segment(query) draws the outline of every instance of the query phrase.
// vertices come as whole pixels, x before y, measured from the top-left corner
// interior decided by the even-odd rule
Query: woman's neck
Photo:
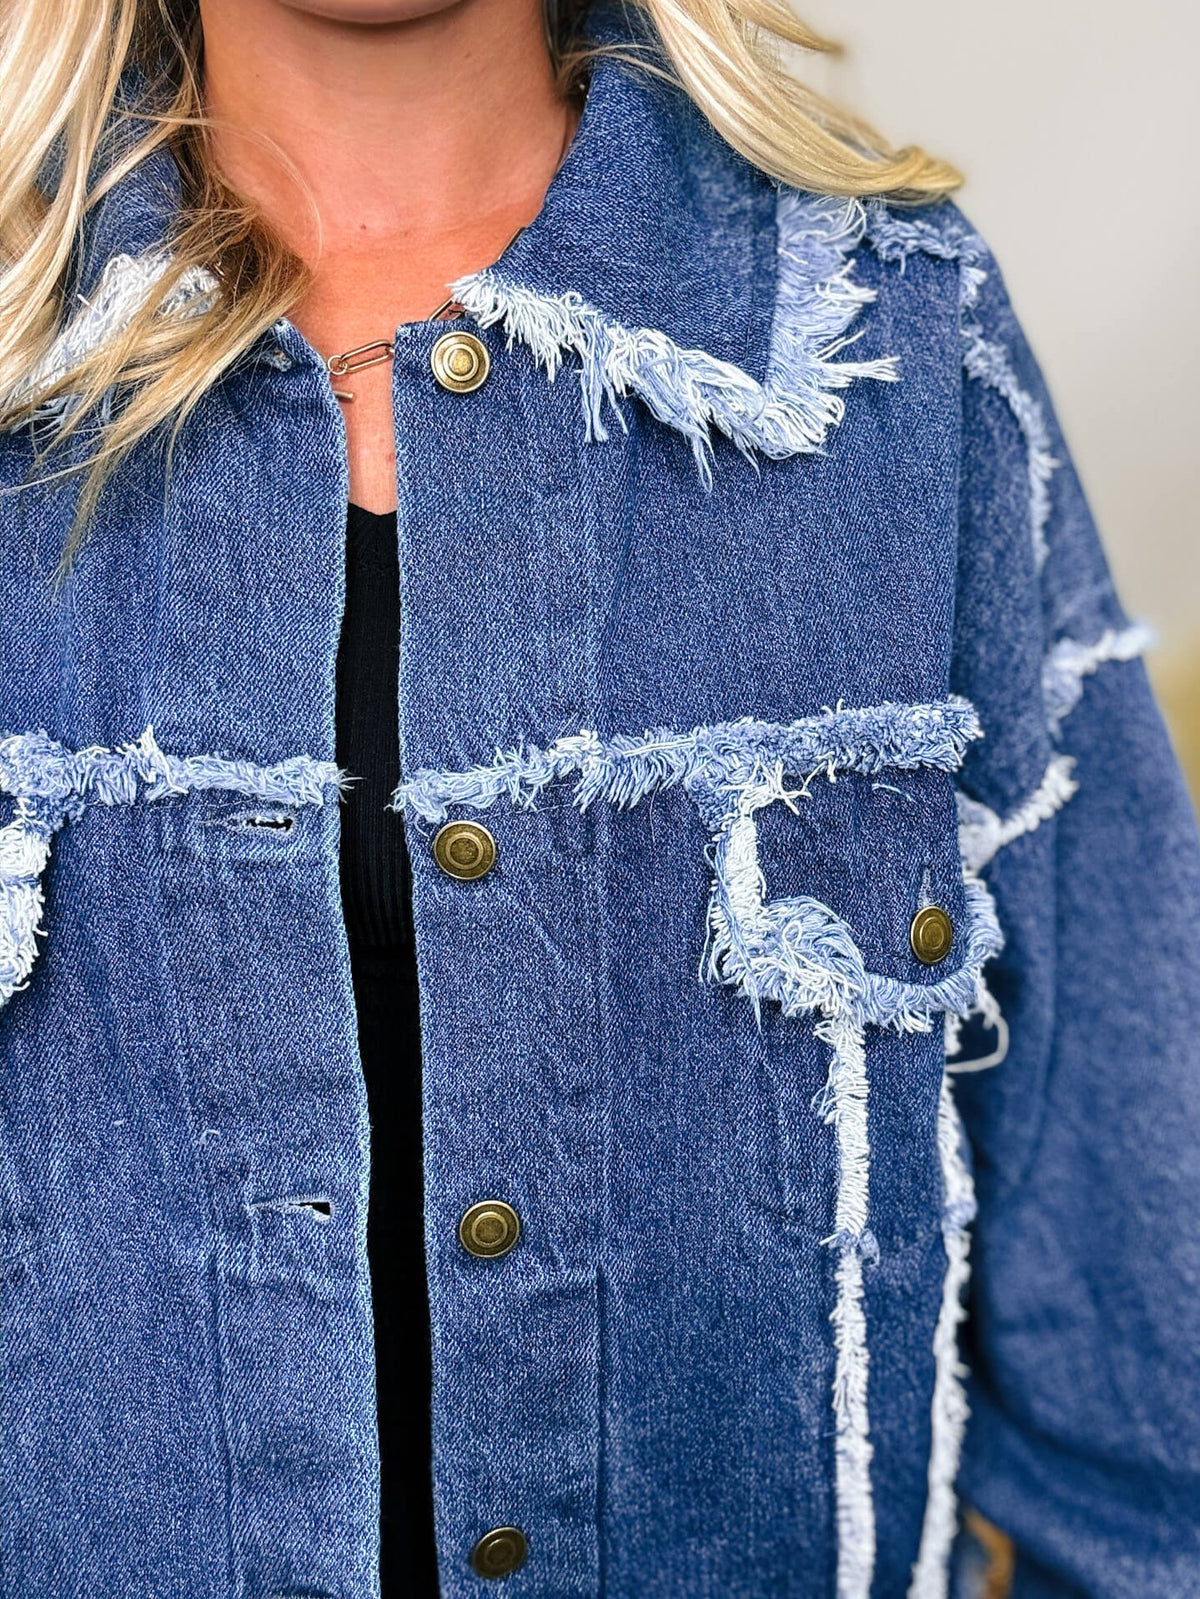
[[[556,84],[542,21],[541,0],[459,0],[403,22],[348,23],[348,0],[306,4],[292,0],[200,0],[205,46],[205,102],[216,123],[213,154],[226,177],[313,269],[311,287],[290,317],[323,356],[390,337],[400,323],[426,319],[444,302],[450,281],[494,262],[514,234],[535,217],[573,129],[576,115]],[[397,503],[389,363],[355,373],[354,399],[344,405],[351,498],[371,510],[387,511]],[[374,0],[375,10],[404,8]],[[317,12],[340,11],[342,21]]]
[[[233,185],[250,197],[294,249],[317,268],[351,255],[360,273],[379,252],[388,259],[388,276],[396,283],[398,255],[403,267],[398,322],[424,315],[442,298],[447,279],[489,263],[515,230],[535,216],[570,129],[571,113],[556,83],[543,29],[541,0],[461,0],[402,22],[348,22],[277,0],[202,0],[206,107],[218,121],[215,156]]]

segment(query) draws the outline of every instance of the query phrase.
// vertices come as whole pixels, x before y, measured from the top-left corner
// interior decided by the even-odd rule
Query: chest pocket
[[[815,1012],[824,1023],[928,1030],[940,1012],[966,1016],[979,1002],[981,968],[1002,943],[988,889],[959,862],[951,774],[981,729],[971,704],[954,696],[941,702],[835,710],[784,725],[747,718],[679,733],[666,729],[603,739],[593,731],[497,754],[493,764],[455,772],[420,769],[400,784],[394,807],[431,823],[444,823],[452,808],[486,809],[504,799],[528,809],[550,785],[571,781],[580,809],[603,801],[625,810],[669,788],[682,788],[695,804],[709,833],[712,886],[708,912],[707,975],[739,990],[756,1008],[771,1000],[788,1016]]]

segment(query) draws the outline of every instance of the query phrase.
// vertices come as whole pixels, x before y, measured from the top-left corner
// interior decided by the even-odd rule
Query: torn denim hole
[[[286,1216],[306,1216],[322,1225],[328,1224],[332,1218],[332,1202],[326,1195],[299,1195],[252,1202],[247,1205],[248,1212],[254,1216],[265,1212]]]
[[[529,809],[549,784],[573,779],[575,803],[583,809],[598,799],[625,809],[664,789],[679,785],[690,796],[709,830],[708,859],[712,874],[702,975],[735,988],[759,1011],[763,1000],[778,1004],[788,1016],[813,1015],[815,1035],[830,1051],[829,1076],[817,1107],[837,1140],[838,1170],[834,1233],[826,1242],[838,1251],[833,1327],[838,1599],[869,1599],[876,1555],[869,1414],[869,1354],[863,1296],[863,1265],[876,1247],[870,1228],[870,1154],[865,1027],[928,1031],[939,1015],[995,1012],[981,970],[1004,942],[985,882],[963,864],[965,918],[957,970],[928,985],[871,972],[849,926],[824,903],[806,895],[771,901],[759,855],[756,815],[769,805],[803,806],[814,782],[852,772],[873,777],[929,766],[949,773],[960,766],[968,744],[983,732],[970,703],[955,697],[933,704],[839,708],[786,725],[744,718],[680,733],[667,729],[604,738],[586,731],[543,748],[531,745],[496,753],[492,762],[462,771],[418,771],[395,790],[392,806],[435,824],[455,805],[485,810],[501,800]],[[935,1355],[942,1380],[935,1387],[936,1493],[929,1496],[927,1549],[940,1551],[958,1441],[959,1375],[952,1346],[965,1272],[965,1248],[947,1231],[947,1284]],[[964,1210],[955,1197],[958,1173],[946,1166],[946,1212],[965,1237]],[[934,1569],[930,1552],[921,1571]]]
[[[242,810],[207,817],[203,825],[210,827],[218,827],[236,834],[259,831],[287,834],[295,827],[297,819],[292,811]]]
[[[177,757],[161,750],[149,725],[136,742],[112,748],[94,746],[73,752],[40,730],[0,738],[0,794],[15,800],[13,816],[0,831],[0,1007],[26,985],[36,959],[44,905],[42,882],[54,833],[69,822],[78,822],[90,805],[122,806],[211,790],[231,793],[270,807],[319,806],[339,796],[349,778],[337,765],[302,755],[268,766],[220,754]],[[265,809],[254,814],[279,814]]]

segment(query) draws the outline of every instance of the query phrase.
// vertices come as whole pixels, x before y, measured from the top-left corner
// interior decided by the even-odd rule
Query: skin
[[[200,0],[205,49],[205,103],[218,125],[213,148],[220,168],[314,270],[312,288],[290,317],[322,357],[391,335],[400,323],[427,319],[446,298],[448,282],[495,261],[515,233],[536,215],[576,123],[576,111],[556,87],[537,0]],[[352,501],[385,512],[397,505],[389,362],[337,381],[357,397],[344,405]]]

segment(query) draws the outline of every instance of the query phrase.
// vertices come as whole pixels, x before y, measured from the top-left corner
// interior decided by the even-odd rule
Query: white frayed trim
[[[443,822],[451,805],[485,808],[502,799],[529,808],[549,783],[576,778],[574,798],[581,808],[600,798],[623,808],[676,785],[689,795],[710,830],[713,872],[702,973],[729,985],[759,1009],[763,1001],[777,1003],[786,1016],[814,1015],[814,1036],[832,1049],[829,1077],[816,1108],[837,1134],[838,1184],[832,1244],[840,1251],[834,1312],[838,1599],[869,1599],[875,1558],[868,1395],[869,1355],[863,1299],[863,1262],[878,1252],[869,1228],[870,1157],[865,1036],[866,1025],[928,1031],[941,1015],[998,1014],[981,972],[1003,942],[991,895],[982,879],[965,864],[962,869],[965,915],[956,942],[957,967],[934,982],[908,982],[868,970],[851,928],[825,904],[806,896],[770,901],[759,854],[755,815],[775,803],[798,809],[817,775],[926,767],[954,771],[980,729],[968,701],[953,698],[936,704],[840,708],[787,725],[746,718],[677,734],[668,729],[604,738],[585,732],[549,746],[496,752],[493,764],[456,772],[419,770],[395,791],[394,805],[432,822]]]
[[[969,1412],[963,1384],[967,1373],[958,1349],[958,1329],[966,1314],[964,1298],[969,1279],[970,1224],[976,1214],[974,1183],[963,1155],[964,1135],[948,1078],[943,1077],[938,1108],[938,1143],[943,1179],[943,1237],[947,1263],[941,1307],[934,1335],[935,1381],[931,1414],[932,1440],[928,1471],[928,1495],[919,1551],[907,1599],[946,1599],[949,1589],[949,1556],[957,1528],[957,1502],[955,1488],[963,1439]]]
[[[1024,439],[1027,455],[1030,529],[1035,566],[1040,571],[1049,553],[1046,532],[1052,510],[1049,483],[1060,463],[1052,453],[1050,432],[1043,407],[1019,382],[1006,350],[1001,345],[987,340],[977,323],[965,326],[964,367],[968,375],[994,389],[1008,404]]]
[[[865,219],[859,204],[785,191],[778,200],[777,299],[768,374],[762,383],[734,364],[697,349],[683,348],[658,329],[623,325],[572,290],[552,295],[528,289],[490,268],[450,284],[450,294],[481,327],[502,324],[509,344],[523,343],[552,381],[566,359],[577,360],[587,439],[603,441],[609,437],[603,412],[610,407],[624,428],[618,401],[634,394],[657,419],[688,439],[703,483],[711,485],[711,433],[723,434],[745,453],[757,451],[775,460],[820,450],[829,429],[842,421],[845,407],[839,392],[858,379],[897,380],[893,359],[845,363],[833,359],[845,345],[846,329],[861,307],[873,298],[872,292],[852,282],[849,255],[861,238]]]
[[[863,1027],[845,1015],[823,1018],[814,1031],[832,1050],[829,1076],[820,1107],[824,1120],[835,1128],[838,1151],[838,1185],[833,1242],[840,1252],[836,1270],[837,1298],[831,1317],[835,1344],[833,1407],[835,1422],[835,1478],[838,1534],[837,1599],[869,1599],[875,1564],[876,1532],[870,1468],[873,1454],[869,1421],[869,1351],[863,1297],[863,1255],[876,1247],[868,1232],[869,1188],[868,1087]]]
[[[958,810],[960,852],[965,863],[972,870],[979,871],[989,864],[1000,850],[1017,838],[1033,831],[1071,799],[1078,790],[1078,784],[1071,775],[1075,764],[1071,757],[1057,755],[1052,758],[1037,789],[1006,817],[1002,818],[987,806],[960,792],[956,796]]]
[[[1137,624],[1120,630],[1108,629],[1092,644],[1083,644],[1071,639],[1060,640],[1049,652],[1043,664],[1042,687],[1048,727],[1052,736],[1057,738],[1062,722],[1078,703],[1083,694],[1083,680],[1107,661],[1127,662],[1137,657],[1152,645],[1155,636],[1147,627]]]
[[[171,265],[172,254],[164,249],[133,257],[123,254],[110,258],[93,293],[63,327],[40,362],[4,397],[5,410],[33,404],[39,395],[79,367],[87,357],[119,335],[140,312]],[[210,308],[218,280],[204,267],[190,268],[162,300],[158,308],[162,315],[197,315]]]
[[[1052,455],[1050,431],[1043,406],[1019,382],[1006,348],[988,339],[973,312],[978,303],[979,292],[988,275],[982,264],[990,255],[982,238],[955,220],[940,224],[892,214],[884,203],[876,200],[867,207],[867,238],[881,258],[904,267],[910,255],[919,252],[959,265],[959,303],[962,313],[963,364],[967,375],[994,389],[1010,407],[1026,446],[1028,471],[1030,531],[1035,567],[1040,571],[1049,553],[1046,533],[1052,510],[1049,483],[1060,462]]]
[[[19,800],[13,817],[0,831],[0,1007],[25,986],[37,957],[37,935],[43,934],[44,897],[41,878],[49,857],[52,829],[38,816],[34,808]]]

